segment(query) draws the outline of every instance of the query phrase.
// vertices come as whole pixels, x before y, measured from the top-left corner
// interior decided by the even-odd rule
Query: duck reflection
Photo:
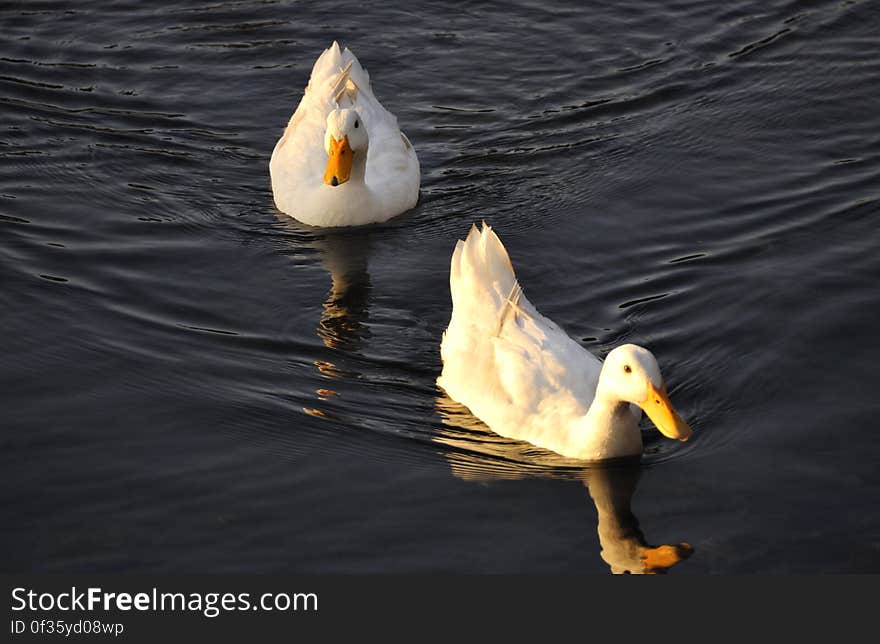
[[[345,230],[335,231],[331,230],[324,233],[323,237],[314,243],[321,255],[322,264],[330,275],[331,284],[316,331],[327,348],[336,351],[356,351],[370,334],[366,323],[368,319],[371,287],[370,275],[367,269],[370,246],[370,238],[362,233]],[[333,361],[317,359],[313,362],[325,379],[336,380],[353,375],[338,367]],[[303,407],[304,412],[313,416],[326,419],[334,418],[335,414],[325,409]],[[325,402],[338,395],[333,389],[323,387],[316,390],[318,401]]]
[[[585,473],[583,480],[596,507],[598,518],[598,533],[601,550],[600,555],[614,574],[652,574],[663,573],[693,553],[693,549],[688,543],[669,544],[654,546],[648,544],[631,509],[631,501],[636,489],[641,470],[637,464],[593,468]]]
[[[600,556],[614,574],[663,574],[693,553],[693,548],[687,543],[652,545],[648,543],[631,508],[631,503],[642,470],[637,461],[632,460],[585,468],[581,462],[559,456],[524,443],[503,438],[493,433],[464,407],[443,395],[437,398],[437,410],[446,426],[442,435],[436,435],[434,440],[454,449],[446,453],[453,475],[465,481],[486,482],[524,478],[528,476],[545,476],[574,479],[585,486],[597,512],[597,530],[601,549]]]
[[[322,256],[322,263],[331,276],[331,288],[323,306],[323,311],[316,332],[328,348],[340,350],[353,350],[360,347],[369,334],[366,324],[369,317],[369,306],[372,287],[368,267],[368,259],[371,245],[369,236],[353,231],[331,231],[315,244]]]
[[[332,400],[339,396],[330,382],[356,378],[357,374],[343,367],[344,359],[338,360],[333,355],[338,352],[356,352],[369,336],[368,320],[372,286],[368,266],[372,243],[371,232],[367,230],[347,229],[318,229],[304,226],[287,215],[276,210],[277,225],[282,233],[284,249],[292,249],[298,258],[305,246],[316,250],[323,267],[329,274],[330,285],[315,332],[329,352],[319,349],[313,363],[320,374],[323,385],[315,390],[316,398],[321,403],[320,408],[305,406],[301,410],[312,416],[325,419],[339,419]]]

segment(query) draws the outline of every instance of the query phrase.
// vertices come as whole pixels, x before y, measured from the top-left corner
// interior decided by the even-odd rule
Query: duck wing
[[[451,262],[450,282],[453,304],[452,318],[440,344],[444,370],[437,382],[452,398],[463,404],[499,434],[546,446],[554,443],[554,437],[574,419],[585,415],[593,397],[602,363],[573,340],[555,323],[539,313],[523,293],[506,250],[492,228],[484,224],[482,230],[472,227],[466,240],[457,243]]]

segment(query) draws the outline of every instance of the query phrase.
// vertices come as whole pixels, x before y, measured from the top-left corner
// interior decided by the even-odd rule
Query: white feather
[[[384,221],[413,207],[419,198],[420,170],[417,154],[399,130],[396,117],[385,109],[373,94],[368,73],[349,49],[341,50],[335,41],[316,61],[304,94],[274,150],[270,162],[270,173],[275,202],[280,210],[307,224],[319,226],[340,226],[366,224]],[[328,114],[342,106],[353,107],[360,116],[369,138],[365,177],[359,181],[353,180],[335,187],[324,184],[323,178],[328,158],[323,142]]]
[[[596,396],[604,364],[572,339],[552,321],[538,312],[520,289],[507,252],[492,228],[484,224],[481,230],[473,225],[465,241],[457,242],[451,261],[450,286],[453,303],[452,317],[441,342],[443,370],[437,382],[451,398],[463,404],[498,434],[526,441],[573,458],[596,460],[641,454],[642,445],[638,422],[641,412],[624,401],[614,397],[614,384],[620,392],[631,383],[616,385],[613,375],[605,378],[600,397]],[[643,387],[659,370],[651,353],[632,344],[616,348],[617,359],[631,362],[636,371],[633,381]]]

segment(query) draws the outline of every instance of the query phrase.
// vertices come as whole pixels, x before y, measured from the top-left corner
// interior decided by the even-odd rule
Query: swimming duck
[[[420,166],[413,146],[398,127],[397,119],[381,105],[372,92],[369,76],[350,49],[341,50],[336,41],[319,56],[313,67],[308,85],[282,136],[275,146],[270,162],[270,174],[274,198],[278,209],[304,223],[315,226],[348,226],[382,222],[415,206],[418,199],[420,180]]]
[[[490,226],[484,223],[481,230],[473,225],[465,241],[458,241],[451,260],[450,285],[453,304],[452,316],[441,342],[442,371],[437,383],[453,399],[462,404],[498,434],[529,442],[572,459],[595,460],[639,456],[643,450],[639,421],[643,409],[664,436],[684,441],[690,437],[691,429],[672,407],[657,361],[649,350],[630,343],[614,348],[603,362],[575,342],[556,324],[539,313],[522,293],[506,249]]]

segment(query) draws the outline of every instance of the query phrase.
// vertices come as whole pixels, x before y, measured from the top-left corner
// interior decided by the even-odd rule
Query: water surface
[[[562,3],[305,3],[243,0],[184,4],[27,2],[0,7],[0,356],[0,509],[4,571],[261,572],[608,572],[616,552],[599,535],[635,534],[638,547],[689,543],[673,573],[880,572],[878,343],[880,147],[878,5],[870,2],[788,2]],[[449,318],[448,262],[455,241],[481,218],[497,227],[532,303],[600,356],[624,341],[647,345],[658,357],[675,404],[696,430],[689,444],[672,444],[645,425],[646,454],[639,469],[603,476],[490,433],[436,388],[440,336]],[[300,225],[274,209],[268,175],[268,156],[299,99],[315,57],[336,38],[351,47],[371,73],[377,97],[396,115],[421,157],[422,191],[418,208],[386,225],[329,232]]]

